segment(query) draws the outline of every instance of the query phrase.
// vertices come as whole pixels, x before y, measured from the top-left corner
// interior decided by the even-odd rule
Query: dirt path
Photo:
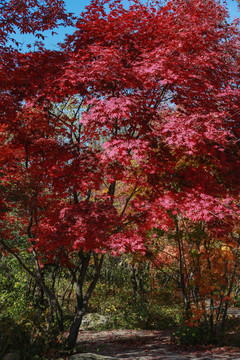
[[[124,330],[114,330],[110,331],[80,331],[78,339],[78,345],[82,352],[98,353],[102,355],[115,357],[115,358],[124,360],[197,360],[240,360],[240,349],[210,347],[206,348],[201,347],[187,348],[173,346],[170,342],[170,333],[165,331]]]

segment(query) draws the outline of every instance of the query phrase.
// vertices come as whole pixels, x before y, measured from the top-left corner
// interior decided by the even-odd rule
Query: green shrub
[[[171,339],[174,343],[184,345],[209,344],[207,343],[211,342],[211,341],[208,329],[203,325],[201,324],[199,327],[195,326],[189,327],[191,326],[186,325],[182,326],[173,333]]]
[[[41,359],[42,360],[48,358],[54,358],[61,351],[64,346],[64,339],[60,336],[58,336],[54,333],[46,334],[46,332],[40,331],[35,327],[33,323],[28,320],[21,323],[16,323],[13,319],[9,318],[1,318],[0,321],[0,358],[2,358],[5,354],[10,352],[14,352],[19,354],[23,360]]]
[[[24,326],[18,324],[14,322],[14,320],[10,318],[3,318],[1,319],[0,320],[0,349],[2,349],[0,354],[1,356],[0,357],[9,352],[14,352],[18,353],[22,356],[24,356],[24,354],[28,352],[28,348],[30,341],[30,335],[29,333]]]
[[[92,298],[89,305],[88,311],[92,313],[96,312],[110,317],[110,321],[105,325],[98,326],[97,329],[112,329],[116,328],[139,329],[160,329],[165,330],[175,329],[182,321],[182,315],[183,313],[181,305],[175,300],[173,292],[169,291],[163,291],[158,294],[154,294],[147,292],[138,295],[136,299],[133,300],[131,288],[128,283],[116,290],[116,293],[110,292],[105,284],[99,284],[95,290],[94,296]]]

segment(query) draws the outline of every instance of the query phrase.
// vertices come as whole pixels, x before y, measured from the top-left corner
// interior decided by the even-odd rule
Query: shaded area
[[[113,330],[111,331],[80,331],[78,339],[77,346],[78,352],[86,352],[97,353],[102,355],[114,357],[118,359],[141,360],[158,360],[163,359],[170,360],[185,360],[189,359],[194,360],[209,360],[213,359],[234,360],[240,359],[240,349],[225,347],[216,347],[210,346],[206,347],[202,346],[189,347],[175,346],[171,344],[170,339],[171,333],[166,331],[159,331],[155,330],[151,331],[137,330]]]

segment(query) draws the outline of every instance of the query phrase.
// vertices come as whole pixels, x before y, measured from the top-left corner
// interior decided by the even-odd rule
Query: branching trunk
[[[99,256],[96,254],[90,252],[86,254],[82,251],[79,253],[81,261],[81,267],[79,277],[77,277],[73,270],[71,273],[73,277],[76,293],[76,298],[77,298],[75,315],[71,326],[68,338],[67,337],[68,348],[71,349],[75,347],[78,335],[79,329],[81,325],[83,316],[86,312],[88,303],[91,296],[94,290],[98,280],[99,279],[104,257],[104,255]],[[83,294],[83,287],[85,280],[86,274],[90,259],[92,253],[94,261],[95,273],[93,279],[90,284],[85,294]]]

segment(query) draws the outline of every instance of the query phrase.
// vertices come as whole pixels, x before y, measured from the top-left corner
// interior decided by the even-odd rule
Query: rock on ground
[[[86,353],[82,354],[77,354],[69,357],[69,360],[112,360],[116,359],[116,358],[105,356],[104,356],[97,354]]]
[[[96,313],[87,313],[83,318],[81,326],[81,329],[94,329],[99,326],[104,325],[106,325],[110,320],[110,316],[106,316]]]
[[[19,354],[15,353],[8,353],[4,355],[3,360],[21,360],[21,356]]]

